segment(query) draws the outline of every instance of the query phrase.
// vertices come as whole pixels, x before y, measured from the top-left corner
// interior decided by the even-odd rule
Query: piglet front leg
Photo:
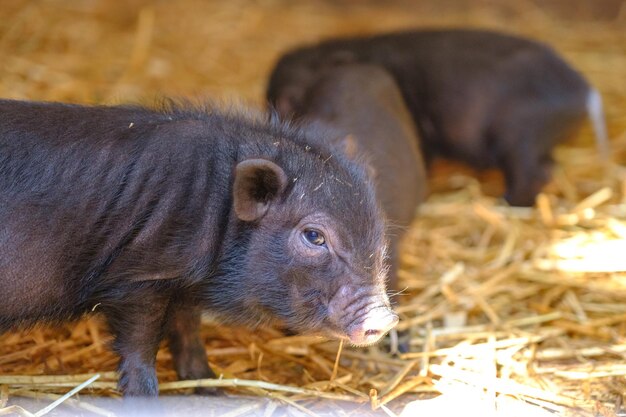
[[[204,345],[200,337],[201,314],[201,310],[197,308],[180,305],[173,308],[171,312],[172,316],[169,323],[169,346],[175,368],[179,379],[184,380],[215,378],[214,372],[210,369]],[[217,393],[216,388],[198,388],[194,391],[198,394],[212,395]]]
[[[158,393],[158,383],[155,370],[156,356],[160,342],[163,338],[169,301],[169,295],[165,292],[159,291],[155,288],[138,287],[124,292],[126,294],[117,301],[101,303],[109,326],[115,338],[113,348],[120,356],[119,371],[120,375],[118,386],[125,396],[144,396],[156,397]]]

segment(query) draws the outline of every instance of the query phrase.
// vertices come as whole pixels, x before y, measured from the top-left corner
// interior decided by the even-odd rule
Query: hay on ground
[[[590,129],[585,127],[576,140],[558,150],[554,178],[532,209],[508,208],[496,197],[502,190],[501,179],[494,173],[476,173],[453,164],[437,164],[431,179],[432,195],[421,208],[404,244],[400,328],[411,332],[411,351],[394,358],[384,345],[358,351],[345,347],[337,360],[338,343],[312,337],[285,337],[272,329],[256,332],[205,325],[202,332],[210,362],[221,379],[177,383],[167,349],[159,350],[157,371],[163,394],[190,392],[194,386],[220,386],[234,393],[267,396],[310,415],[316,411],[314,399],[367,404],[388,414],[400,413],[405,403],[420,398],[462,398],[469,393],[499,408],[512,402],[526,402],[553,413],[614,416],[622,412],[626,387],[626,189],[626,75],[626,5],[619,1],[594,2],[553,0],[540,7],[531,0],[513,2],[471,1],[317,2],[251,1],[209,2],[185,0],[167,2],[131,1],[30,2],[23,0],[0,7],[0,95],[13,98],[85,102],[147,101],[162,95],[237,98],[262,106],[265,80],[276,57],[291,46],[335,35],[368,33],[407,27],[473,26],[507,30],[549,42],[588,77],[604,97],[613,155],[611,164],[598,159]],[[117,397],[115,368],[118,359],[107,349],[109,337],[96,316],[73,325],[0,335],[0,414],[41,415],[9,404],[13,396],[48,398],[51,403],[97,374],[84,391],[94,395]],[[70,398],[67,403],[104,416],[109,412]],[[232,411],[235,416],[252,411],[253,407]],[[410,410],[424,410],[418,401]]]

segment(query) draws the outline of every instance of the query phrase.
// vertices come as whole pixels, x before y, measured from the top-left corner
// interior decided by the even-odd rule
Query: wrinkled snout
[[[358,346],[362,346],[374,344],[380,339],[389,331],[396,326],[399,320],[398,316],[388,308],[376,308],[368,313],[360,322],[352,325],[349,331],[348,336],[351,343]]]
[[[328,318],[340,335],[348,339],[353,344],[359,346],[371,345],[380,339],[398,323],[399,319],[390,307],[389,301],[385,294],[384,289],[378,288],[361,288],[347,285],[340,288],[329,304],[328,313]]]

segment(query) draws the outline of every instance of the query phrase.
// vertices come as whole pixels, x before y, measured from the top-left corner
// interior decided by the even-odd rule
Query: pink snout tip
[[[359,323],[352,328],[349,334],[349,338],[351,343],[357,346],[365,346],[373,344],[380,340],[384,335],[396,326],[399,320],[398,316],[390,310],[384,310],[378,309],[371,312]]]

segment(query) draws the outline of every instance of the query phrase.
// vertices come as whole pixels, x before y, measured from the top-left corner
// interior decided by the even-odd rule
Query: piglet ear
[[[245,221],[253,221],[262,217],[267,211],[272,201],[282,194],[287,184],[287,177],[282,168],[270,161],[263,159],[249,159],[238,163],[235,169],[235,174],[233,191],[234,207],[235,212],[239,219]]]
[[[353,135],[349,134],[341,141],[345,153],[348,158],[353,159],[357,157],[359,150],[357,142]]]
[[[283,95],[276,100],[275,106],[276,110],[281,117],[285,118],[289,118],[293,117],[294,113],[294,101],[291,97]]]
[[[340,141],[340,142],[345,154],[348,158],[352,160],[356,160],[359,154],[359,146],[356,137],[350,134]],[[377,173],[375,169],[368,159],[366,159],[361,162],[364,164],[368,174],[372,178],[377,178]]]

